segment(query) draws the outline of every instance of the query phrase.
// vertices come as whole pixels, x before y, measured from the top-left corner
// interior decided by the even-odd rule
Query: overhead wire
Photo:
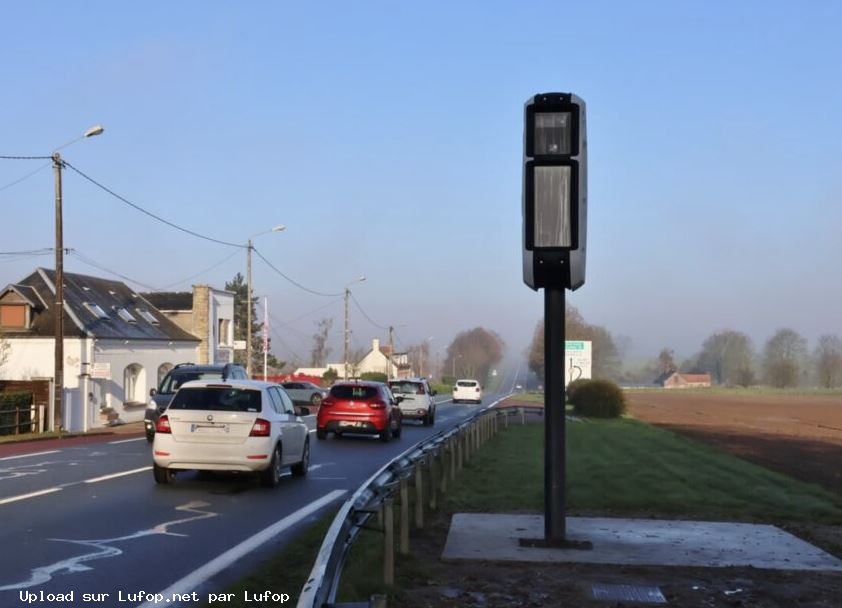
[[[212,242],[241,249],[246,249],[248,245],[233,243],[210,237],[178,225],[163,218],[149,211],[134,203],[98,182],[91,177],[87,175],[67,161],[62,160],[63,166],[67,166],[79,175],[88,181],[117,199],[144,214],[175,229],[195,237]]]
[[[51,163],[46,163],[33,171],[28,173],[17,179],[1,187],[0,186],[0,191],[3,191],[14,186],[31,177],[38,173],[44,169],[50,166]]]
[[[314,295],[325,297],[338,297],[344,295],[341,293],[330,293],[320,292],[309,288],[299,283],[288,276],[276,267],[263,256],[257,249],[252,246],[252,251],[273,270],[282,277],[289,282],[300,289]]]
[[[171,283],[161,288],[160,291],[164,291],[187,281],[189,281],[210,271],[222,265],[240,252],[235,250],[223,259],[215,264],[205,269],[179,281]]]
[[[66,252],[72,256],[78,258],[83,263],[123,279],[124,280],[137,285],[154,292],[159,291],[159,289],[127,276],[104,266],[75,249],[70,249]]]
[[[379,324],[374,321],[370,317],[361,306],[352,292],[349,292],[352,299],[356,306],[365,318],[375,327],[382,330],[388,330],[389,328],[388,326],[384,326]]]
[[[51,156],[20,156],[0,155],[0,159],[5,160],[51,160],[54,158]]]

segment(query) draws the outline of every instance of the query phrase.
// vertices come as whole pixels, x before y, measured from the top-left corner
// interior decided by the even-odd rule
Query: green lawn
[[[816,486],[799,482],[673,433],[630,419],[605,421],[567,422],[567,506],[572,512],[662,516],[737,521],[792,521],[842,523],[842,499]],[[491,511],[543,510],[543,425],[518,426],[510,427],[487,444],[470,463],[448,498],[454,510]]]

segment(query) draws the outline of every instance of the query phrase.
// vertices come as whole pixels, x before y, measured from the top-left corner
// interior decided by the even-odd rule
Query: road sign
[[[592,376],[592,341],[565,341],[565,386],[573,381],[580,379],[590,379]]]
[[[246,340],[234,340],[233,344],[234,350],[246,350],[247,348],[247,344]]]
[[[111,366],[110,362],[95,362],[91,364],[90,377],[96,379],[111,379]]]

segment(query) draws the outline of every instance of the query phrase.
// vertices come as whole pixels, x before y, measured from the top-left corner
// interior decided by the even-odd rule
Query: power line
[[[279,327],[286,327],[292,324],[309,316],[327,308],[342,300],[339,298],[334,300],[333,300],[324,305],[317,308],[301,315],[293,319],[280,323]]]
[[[317,291],[309,288],[295,281],[281,271],[267,260],[257,249],[252,246],[252,249],[257,255],[261,259],[273,270],[290,283],[303,290],[314,295],[325,297],[338,297],[344,295],[341,293],[326,293]]]
[[[66,161],[62,161],[62,164],[70,168],[79,175],[99,188],[126,204],[152,218],[169,226],[192,236],[212,242],[242,249],[248,248],[246,245],[238,244],[225,241],[206,236],[173,223],[160,217],[132,202],[111,190],[84,173],[73,165]]]
[[[0,159],[7,160],[52,160],[53,156],[13,156],[1,155]]]
[[[151,291],[161,291],[154,287],[126,276],[120,273],[103,266],[74,249],[69,249],[68,253],[74,256],[84,263],[88,265],[108,273],[145,288]]]
[[[48,254],[53,252],[55,250],[52,248],[42,248],[40,249],[30,250],[16,251],[4,252],[0,251],[0,255],[42,255]]]
[[[180,284],[189,281],[210,271],[220,266],[229,260],[236,255],[240,253],[239,251],[234,251],[229,255],[219,262],[209,267],[186,278],[176,282],[172,283],[161,288],[160,291],[163,291]]]
[[[350,292],[351,298],[359,310],[368,321],[370,323],[375,327],[382,330],[387,330],[390,328],[387,326],[383,326],[377,323],[372,320],[361,306],[352,292]]]
[[[5,190],[29,178],[38,173],[44,169],[50,166],[51,163],[46,163],[33,171],[28,173],[21,177],[1,187],[0,186],[0,191]]]

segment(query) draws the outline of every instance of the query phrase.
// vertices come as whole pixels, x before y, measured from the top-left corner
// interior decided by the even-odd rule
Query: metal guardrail
[[[450,446],[452,475],[458,458],[460,469],[463,456],[462,440],[478,447],[483,433],[490,435],[491,426],[487,424],[480,429],[482,419],[491,420],[495,431],[499,420],[503,418],[507,426],[511,412],[519,413],[522,424],[527,413],[543,415],[545,408],[536,406],[515,406],[503,408],[494,407],[508,396],[498,400],[451,428],[437,433],[417,443],[383,466],[358,488],[339,510],[326,534],[310,574],[299,597],[297,608],[323,608],[335,606],[336,595],[347,556],[356,539],[371,517],[388,501],[388,512],[391,513],[391,500],[400,487],[403,500],[402,509],[402,525],[405,524],[407,510],[405,482],[416,474],[416,497],[420,497],[418,467],[428,462],[429,456],[439,453],[443,448]],[[419,516],[416,505],[416,525],[423,516],[423,512]],[[386,530],[391,529],[391,524],[386,524]]]

